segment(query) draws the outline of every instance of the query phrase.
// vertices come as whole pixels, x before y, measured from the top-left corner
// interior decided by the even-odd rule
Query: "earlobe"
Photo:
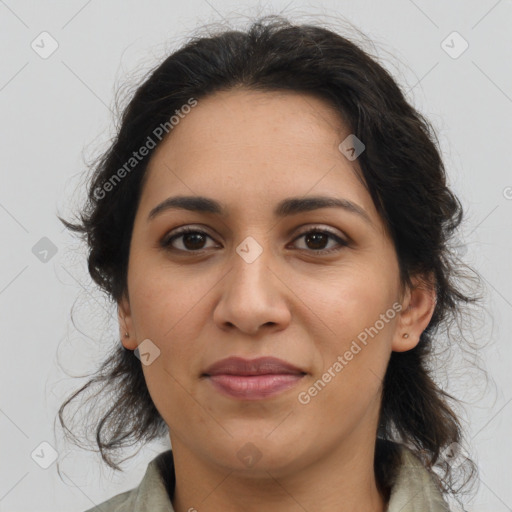
[[[128,298],[124,295],[118,303],[118,317],[121,343],[126,349],[135,350],[137,347],[136,339],[132,323],[131,311]]]
[[[401,352],[411,350],[418,344],[421,334],[427,327],[431,319],[435,309],[436,303],[436,294],[434,284],[432,280],[420,279],[414,279],[412,285],[407,291],[405,295],[400,314],[397,324],[392,344],[392,351]]]

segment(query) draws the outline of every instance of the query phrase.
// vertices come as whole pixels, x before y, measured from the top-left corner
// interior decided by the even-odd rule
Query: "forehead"
[[[169,138],[174,138],[176,145],[186,142],[189,149],[200,151],[220,143],[226,150],[258,148],[266,147],[269,151],[277,146],[293,146],[300,141],[310,146],[326,145],[349,133],[337,112],[326,102],[312,95],[286,91],[254,91],[243,89],[237,89],[216,93],[198,101],[198,105],[175,126]],[[192,132],[196,137],[190,139]]]
[[[215,197],[229,206],[230,202],[242,202],[247,206],[273,205],[284,197],[333,193],[359,204],[376,216],[370,196],[357,175],[357,162],[348,160],[337,147],[350,133],[339,115],[330,104],[312,95],[285,91],[270,92],[235,90],[219,92],[198,101],[197,105],[181,119],[155,151],[148,166],[148,174],[141,206],[146,198],[152,203],[164,199],[172,193],[194,194]]]

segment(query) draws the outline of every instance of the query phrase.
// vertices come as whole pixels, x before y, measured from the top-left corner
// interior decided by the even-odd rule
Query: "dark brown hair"
[[[433,316],[416,347],[410,351],[392,353],[384,380],[378,435],[375,463],[377,481],[382,490],[389,488],[399,463],[395,444],[384,440],[403,442],[420,456],[427,467],[445,471],[439,481],[443,491],[455,493],[455,470],[440,455],[451,443],[462,443],[462,426],[448,402],[453,398],[435,383],[431,374],[433,343],[475,298],[464,292],[457,284],[463,268],[448,244],[462,220],[461,204],[449,188],[433,128],[427,120],[407,102],[401,90],[387,71],[364,50],[346,38],[328,29],[308,24],[296,25],[279,16],[268,16],[255,21],[246,31],[227,30],[201,37],[195,37],[169,56],[146,77],[123,112],[117,135],[108,150],[94,164],[86,204],[80,213],[80,222],[73,224],[59,218],[69,229],[80,234],[89,245],[88,269],[93,279],[112,301],[118,302],[127,289],[127,269],[132,229],[148,162],[154,149],[104,195],[105,185],[154,134],[155,127],[164,125],[174,113],[193,98],[199,101],[212,93],[237,87],[261,91],[290,91],[314,94],[336,109],[346,127],[366,145],[358,160],[362,179],[387,227],[395,245],[403,285],[410,285],[412,276],[434,276],[437,302]],[[91,386],[99,387],[95,396],[109,398],[107,410],[97,408],[103,416],[95,426],[96,442],[104,462],[119,470],[112,455],[116,450],[165,435],[167,427],[152,401],[146,386],[140,361],[118,342],[115,349],[88,382],[65,401],[58,412],[61,425],[71,434],[63,418],[63,412],[70,402]],[[472,476],[477,466],[468,458],[459,469]]]

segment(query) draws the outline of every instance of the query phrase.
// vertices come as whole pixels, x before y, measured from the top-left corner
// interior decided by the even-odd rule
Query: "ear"
[[[407,288],[402,302],[402,306],[393,339],[392,346],[392,351],[401,352],[411,350],[418,344],[420,336],[429,324],[435,309],[436,303],[436,294],[434,280],[432,276],[427,278],[423,276],[414,278],[413,277],[411,286]]]
[[[133,325],[129,300],[126,293],[122,297],[118,304],[118,314],[120,333],[120,337],[123,345],[126,349],[133,350],[137,349],[137,344]],[[128,337],[124,336],[128,332]]]

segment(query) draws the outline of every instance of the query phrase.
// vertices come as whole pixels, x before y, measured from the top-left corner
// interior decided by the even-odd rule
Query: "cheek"
[[[202,420],[201,415],[196,413],[194,410],[197,405],[190,393],[183,384],[180,376],[175,376],[172,371],[167,368],[166,356],[162,355],[159,360],[154,362],[152,365],[143,367],[144,376],[151,399],[154,405],[169,428],[180,438],[187,434],[187,422],[192,420],[200,425]]]
[[[321,416],[324,433],[353,428],[368,414],[377,414],[382,388],[382,384],[391,352],[390,345],[395,322],[391,312],[387,323],[375,317],[362,328],[358,317],[356,321],[348,319],[344,323],[341,319],[338,325],[341,336],[322,339],[323,346],[319,348],[322,354],[322,364],[301,390],[299,401],[304,409],[304,415],[312,421]]]
[[[397,288],[394,282],[376,267],[372,273],[368,267],[359,271],[353,268],[341,275],[320,293],[310,296],[310,303],[329,329],[324,330],[324,335],[316,338],[316,345],[322,361],[311,381],[315,385],[306,389],[308,395],[318,408],[323,410],[334,419],[345,411],[352,410],[357,417],[357,410],[363,411],[378,395],[391,352],[391,344],[398,315],[396,310]]]
[[[168,424],[185,406],[188,410],[193,404],[190,394],[188,381],[198,358],[198,349],[193,340],[199,339],[201,327],[200,316],[205,313],[200,311],[201,306],[200,299],[203,294],[188,288],[189,293],[183,293],[183,286],[174,279],[172,287],[169,279],[153,278],[150,273],[133,285],[132,311],[138,342],[148,339],[155,344],[158,355],[150,365],[141,364],[149,392],[156,407]]]
[[[330,348],[325,347],[324,352],[330,354],[329,367],[337,360],[338,356],[342,356],[343,373],[352,379],[362,379],[366,376],[373,380],[383,377],[391,350],[391,345],[396,323],[397,313],[393,306],[393,298],[387,294],[379,296],[375,293],[366,294],[362,293],[354,297],[348,302],[342,302],[342,312],[337,314],[333,328],[338,335]]]
[[[193,328],[197,323],[190,320],[197,317],[196,310],[209,287],[208,279],[195,279],[188,269],[175,265],[171,267],[161,263],[155,264],[148,261],[144,265],[134,262],[132,277],[129,288],[132,298],[132,312],[138,336],[141,340],[145,338],[154,339],[156,343],[166,346],[176,337],[176,333],[181,332],[185,329]]]
[[[379,322],[378,331],[389,331],[391,322],[396,315],[392,307],[398,297],[398,288],[393,281],[377,268],[353,266],[344,268],[332,273],[320,282],[316,276],[310,280],[302,279],[301,284],[302,288],[297,295],[307,297],[307,304],[317,320],[313,320],[321,326],[325,326],[325,335],[319,339],[329,339],[329,346],[333,343],[336,350],[341,350],[348,341],[373,326],[380,316],[390,310],[387,316],[385,326]],[[322,347],[322,351],[330,352],[327,347]],[[394,276],[390,271],[387,276]]]

